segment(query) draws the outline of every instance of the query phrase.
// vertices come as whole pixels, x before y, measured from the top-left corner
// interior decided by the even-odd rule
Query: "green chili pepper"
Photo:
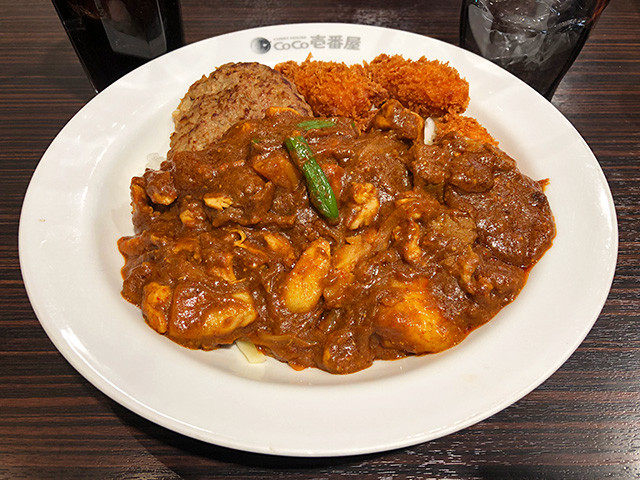
[[[296,126],[304,130],[315,129],[327,128],[335,126],[336,124],[333,120],[319,119],[313,119],[298,123]]]
[[[285,145],[296,165],[302,172],[306,180],[310,198],[313,205],[319,210],[321,214],[330,219],[334,219],[338,218],[339,214],[337,203],[334,193],[326,176],[321,168],[318,164],[309,145],[304,137],[300,135],[299,136],[289,137],[284,141]]]

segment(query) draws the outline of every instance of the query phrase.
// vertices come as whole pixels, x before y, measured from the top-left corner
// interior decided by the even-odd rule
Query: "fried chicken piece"
[[[406,107],[425,117],[434,116],[441,116],[447,113],[462,113],[469,104],[469,83],[461,77],[455,68],[436,60],[429,60],[423,57],[416,61],[404,59],[402,56],[381,54],[364,66],[372,81],[388,91],[390,97],[398,100]]]
[[[435,119],[436,129],[436,141],[451,132],[456,132],[461,135],[470,139],[478,141],[482,143],[498,146],[498,142],[491,136],[484,126],[481,125],[475,118],[467,116],[449,113],[439,118]]]
[[[308,57],[304,62],[300,63],[292,61],[281,63],[274,68],[295,84],[298,90],[306,99],[316,116],[343,116],[351,118],[361,125],[369,118],[372,108],[377,107],[389,97],[387,91],[377,83],[371,81],[362,65],[348,65],[336,62],[313,61]]]

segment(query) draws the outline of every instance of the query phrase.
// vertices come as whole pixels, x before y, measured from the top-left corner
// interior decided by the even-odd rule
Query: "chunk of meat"
[[[190,229],[205,229],[208,224],[207,216],[202,203],[200,200],[189,197],[183,197],[180,201],[180,207],[179,216],[180,220],[184,226]]]
[[[345,181],[354,183],[371,184],[378,190],[381,203],[385,200],[391,200],[392,196],[409,189],[411,183],[405,163],[408,159],[408,150],[396,140],[390,138],[382,134],[377,133],[367,137],[367,142],[358,143],[353,156],[345,171]]]
[[[411,149],[411,154],[413,158],[411,165],[411,170],[417,183],[432,185],[443,185],[445,181],[447,172],[447,166],[451,157],[451,153],[439,145],[427,145],[423,143],[417,143]]]
[[[277,258],[288,266],[292,266],[296,262],[295,252],[291,243],[282,233],[264,232],[263,237],[269,248],[272,251],[276,254]]]
[[[169,318],[169,310],[171,305],[173,292],[170,286],[161,284],[157,282],[151,282],[144,286],[143,295],[143,299],[141,307],[142,312],[149,325],[160,334],[164,334],[168,330]]]
[[[241,334],[236,330],[248,325],[257,318],[257,312],[251,295],[246,291],[226,292],[226,294],[213,289],[208,285],[191,282],[181,282],[175,288],[172,300],[167,334],[173,339],[178,342],[194,348],[205,347],[211,348],[211,339],[215,338],[217,344],[231,343]]]
[[[368,183],[364,184],[358,183],[354,183],[351,187],[351,198],[349,203],[350,209],[346,221],[347,228],[354,230],[364,226],[370,225],[374,220],[380,208],[380,203],[377,190],[374,185]]]
[[[245,291],[237,292],[231,294],[229,300],[220,307],[207,309],[204,315],[204,324],[202,327],[203,335],[220,337],[233,332],[238,328],[247,326],[257,318],[257,312],[255,308],[253,300],[249,293]]]
[[[205,205],[208,198],[222,199],[216,202],[208,212],[212,225],[217,227],[233,221],[243,224],[253,224],[259,222],[270,208],[273,200],[275,187],[273,183],[267,182],[253,169],[245,165],[221,171],[208,185],[208,191],[205,197]]]
[[[420,245],[421,233],[421,229],[419,224],[412,220],[408,220],[395,228],[393,233],[395,246],[406,262],[414,265],[420,262],[423,255],[423,251]]]
[[[159,170],[154,170],[148,169],[143,176],[146,186],[145,191],[153,203],[164,205],[169,205],[177,198],[178,194],[177,190],[174,185],[172,176],[169,171]]]
[[[387,290],[387,295],[380,305],[375,318],[375,332],[380,336],[382,345],[388,348],[397,348],[417,354],[438,352],[451,347],[463,339],[465,334],[459,326],[442,316],[438,308],[437,303],[430,293],[428,280],[423,277],[408,281],[393,280]]]
[[[320,238],[312,243],[303,253],[285,280],[283,291],[283,299],[286,306],[292,313],[306,313],[315,308],[321,297],[325,279],[330,269],[330,244],[326,239]]]
[[[395,132],[398,138],[420,142],[423,140],[425,123],[423,118],[416,113],[406,108],[397,100],[392,99],[385,102],[372,119],[370,125],[375,128],[382,130],[389,130]]]
[[[276,185],[291,191],[295,190],[301,179],[301,174],[295,167],[288,156],[282,150],[277,150],[266,154],[253,156],[251,160],[252,166],[258,173]]]
[[[478,236],[476,223],[470,216],[464,213],[453,210],[449,210],[444,212],[440,215],[429,222],[426,229],[427,233],[422,241],[422,245],[433,255],[447,255],[460,252],[473,245]]]
[[[351,300],[349,293],[356,281],[356,276],[354,270],[359,261],[366,257],[372,250],[372,245],[364,238],[364,234],[346,238],[346,243],[336,250],[332,256],[331,260],[332,268],[330,274],[327,278],[323,292],[323,296],[328,305],[332,308],[338,308],[343,306]]]
[[[548,201],[539,183],[516,171],[495,176],[493,187],[487,192],[481,194],[465,192],[457,188],[448,188],[445,197],[446,203],[452,207],[468,213],[474,220],[477,226],[479,241],[493,252],[496,257],[510,264],[522,267],[527,267],[535,263],[549,247],[555,235],[555,227]]]

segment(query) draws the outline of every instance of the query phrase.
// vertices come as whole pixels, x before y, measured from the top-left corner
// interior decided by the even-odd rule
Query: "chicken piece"
[[[284,264],[290,267],[296,262],[295,253],[293,247],[288,239],[281,233],[264,232],[263,237],[268,246],[273,252],[277,254]]]
[[[329,272],[331,263],[330,250],[330,244],[326,239],[320,238],[312,243],[302,254],[294,267],[288,274],[284,283],[283,299],[286,307],[293,313],[307,313],[315,308],[321,297],[325,278]]]
[[[231,284],[235,283],[237,280],[233,267],[233,256],[230,252],[212,251],[208,251],[206,258],[206,271],[208,275],[220,278]]]
[[[407,220],[403,225],[396,227],[393,232],[394,239],[397,245],[398,250],[404,259],[404,260],[413,265],[417,264],[422,258],[423,252],[419,244],[421,234],[420,225],[412,220]]]
[[[207,217],[203,207],[202,202],[191,197],[184,197],[180,199],[180,209],[179,218],[184,226],[191,229],[199,229],[204,227],[207,222]]]
[[[167,330],[169,321],[168,316],[172,300],[173,292],[170,286],[161,284],[156,282],[150,282],[144,286],[143,293],[143,299],[141,307],[142,312],[149,325],[160,334],[164,334]]]
[[[363,237],[363,235],[348,237],[345,244],[335,251],[332,257],[332,269],[322,295],[330,308],[339,308],[349,301],[349,287],[354,283],[355,277],[353,271],[359,261],[365,257],[371,252],[373,247]]]
[[[226,335],[238,328],[246,326],[254,321],[257,317],[257,312],[251,295],[246,290],[232,294],[228,302],[220,308],[211,308],[206,311],[204,318],[204,323],[202,327],[203,335],[220,336]]]
[[[174,291],[171,306],[167,333],[173,339],[178,342],[194,348],[206,347],[211,348],[211,344],[226,344],[231,343],[236,339],[234,335],[236,329],[247,326],[257,318],[258,314],[253,299],[248,291],[242,290],[227,294],[215,291],[208,285],[195,282],[184,282],[177,285]]]
[[[251,160],[251,164],[254,170],[271,182],[280,187],[284,188],[289,191],[295,190],[301,179],[301,175],[299,171],[292,163],[287,155],[282,151],[277,150],[264,155],[256,155]]]
[[[232,198],[227,195],[223,194],[216,194],[206,193],[203,198],[204,204],[209,207],[221,211],[227,208],[233,204]]]
[[[439,352],[449,348],[461,341],[465,334],[460,328],[442,316],[434,299],[429,290],[429,281],[425,278],[418,278],[408,281],[392,280],[388,288],[387,295],[380,304],[374,320],[374,330],[380,336],[383,347],[399,349],[409,352],[418,354]]]
[[[346,238],[346,243],[335,252],[332,259],[334,269],[345,271],[352,271],[359,260],[365,256],[371,251],[372,247],[362,235]]]
[[[396,208],[403,212],[403,216],[409,219],[426,221],[438,215],[442,207],[435,198],[418,189],[414,190],[403,192],[395,202]]]
[[[351,198],[352,196],[351,209],[346,224],[347,228],[354,230],[364,226],[370,225],[375,219],[380,207],[380,203],[377,190],[373,184],[369,183],[353,183],[351,191]]]
[[[177,190],[173,182],[172,176],[170,172],[161,170],[153,170],[149,169],[145,172],[143,177],[146,183],[146,192],[153,203],[164,205],[170,205],[177,198],[178,194]]]
[[[145,182],[143,177],[133,177],[130,185],[130,189],[132,212],[133,221],[134,225],[143,225],[151,222],[156,214],[155,213],[153,208],[149,203],[149,198],[145,190]]]

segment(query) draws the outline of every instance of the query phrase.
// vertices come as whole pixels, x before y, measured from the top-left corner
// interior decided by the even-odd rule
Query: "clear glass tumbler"
[[[609,0],[463,0],[460,25],[460,46],[478,54],[504,68],[526,82],[545,97],[551,99],[559,83],[582,49],[590,32]]]

